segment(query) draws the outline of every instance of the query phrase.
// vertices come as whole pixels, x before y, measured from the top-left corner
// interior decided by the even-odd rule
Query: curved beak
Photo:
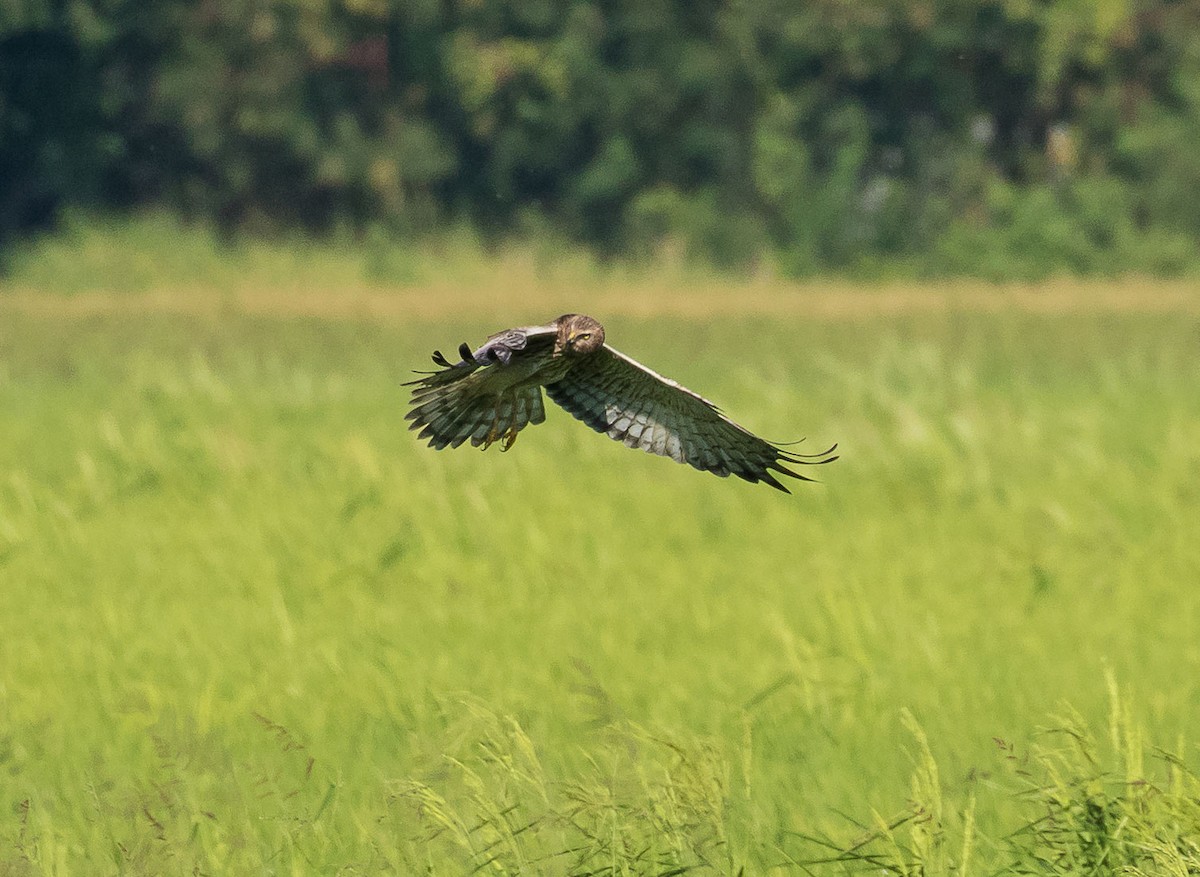
[[[572,346],[576,336],[577,331],[571,330],[565,340],[560,336],[555,342],[553,354],[555,357],[562,355],[564,351]]]

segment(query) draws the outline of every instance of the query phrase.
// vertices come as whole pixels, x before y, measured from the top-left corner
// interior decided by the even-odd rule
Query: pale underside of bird
[[[484,449],[497,442],[508,451],[522,428],[545,421],[542,391],[577,419],[631,448],[639,448],[726,478],[731,474],[751,482],[763,482],[788,493],[776,474],[806,481],[813,480],[784,466],[831,463],[836,445],[819,454],[799,455],[758,437],[722,414],[716,405],[605,344],[604,328],[590,316],[567,314],[546,325],[510,329],[491,336],[484,345],[473,351],[464,342],[459,349],[460,361],[452,363],[438,350],[431,357],[439,369],[412,382],[412,406],[406,417],[435,450],[467,443]]]

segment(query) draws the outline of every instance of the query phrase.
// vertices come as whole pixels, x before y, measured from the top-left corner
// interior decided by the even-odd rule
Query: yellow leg
[[[502,434],[499,430],[499,413],[498,406],[494,413],[493,422],[485,439],[481,447],[482,450],[487,450],[492,444],[501,439]]]
[[[497,408],[494,415],[492,425],[480,448],[485,450],[498,441],[501,442],[501,452],[507,451],[512,446],[516,439],[518,431],[516,427],[511,425],[501,433],[500,428],[499,400],[497,400]]]

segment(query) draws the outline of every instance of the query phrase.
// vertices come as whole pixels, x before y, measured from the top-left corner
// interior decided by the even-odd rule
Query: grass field
[[[573,306],[600,317],[615,345],[703,393],[761,435],[840,444],[842,458],[792,495],[713,477],[617,446],[554,410],[508,452],[429,451],[404,429],[405,381],[435,347],[449,349],[504,325],[552,318],[571,291],[506,296],[457,290],[456,307],[418,307],[414,291],[354,298],[343,309],[289,308],[287,292],[246,300],[215,294],[60,299],[31,288],[0,296],[0,874],[458,874],[900,873],[1198,873],[1200,788],[1190,773],[1200,740],[1200,330],[1191,294],[1138,294],[1138,287],[1071,287],[1072,307],[1036,308],[1062,291],[996,292],[987,306],[904,306],[859,290],[860,308],[820,308],[820,294],[761,284],[729,292],[747,301],[710,320],[685,288],[631,287],[583,291]]]

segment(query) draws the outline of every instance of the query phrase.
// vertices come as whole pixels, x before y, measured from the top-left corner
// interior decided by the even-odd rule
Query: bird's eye
[[[576,340],[582,341],[591,338],[591,332],[583,332],[585,333],[580,333],[576,336]]]

